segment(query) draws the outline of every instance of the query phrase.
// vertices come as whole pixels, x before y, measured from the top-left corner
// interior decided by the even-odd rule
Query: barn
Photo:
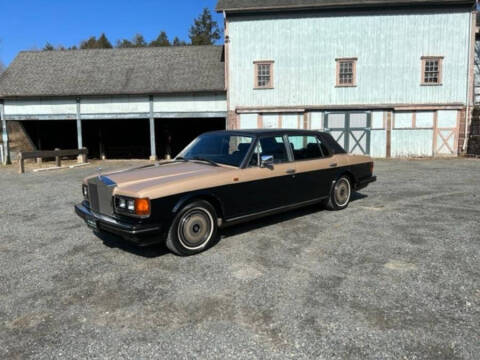
[[[455,156],[465,150],[465,140],[473,104],[473,59],[476,28],[474,1],[456,0],[388,0],[342,0],[267,0],[260,2],[253,0],[218,0],[217,10],[225,16],[225,47],[227,74],[227,101],[229,120],[233,127],[243,128],[258,127],[288,127],[318,129],[330,132],[349,152],[371,155],[377,157]]]
[[[277,0],[218,0],[216,10],[224,15],[226,43],[222,46],[205,46],[40,52],[21,52],[0,78],[0,113],[4,127],[3,144],[9,144],[12,153],[30,148],[41,149],[87,147],[92,156],[103,158],[162,158],[174,155],[199,133],[213,129],[274,128],[292,128],[313,129],[330,132],[348,152],[379,157],[433,157],[456,156],[466,151],[472,117],[480,119],[480,111],[474,111],[474,93],[475,38],[477,31],[475,2],[470,0]]]
[[[47,150],[56,148],[67,149],[87,147],[91,157],[104,158],[147,158],[154,159],[172,156],[199,134],[206,131],[224,129],[226,120],[226,94],[224,78],[223,46],[183,46],[179,47],[86,50],[64,51],[27,51],[19,54],[0,78],[0,107],[2,119],[8,131],[3,131],[3,143],[8,143],[13,156],[19,151],[36,149]]]

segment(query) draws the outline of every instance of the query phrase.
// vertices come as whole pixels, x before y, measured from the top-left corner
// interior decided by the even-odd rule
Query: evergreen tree
[[[0,74],[4,71],[5,71],[6,68],[2,61],[0,59]]]
[[[104,33],[103,32],[97,40],[95,36],[90,37],[86,40],[82,41],[80,44],[80,49],[99,49],[112,48],[112,46],[110,42]]]
[[[136,47],[146,47],[147,45],[147,44],[142,34],[137,33],[134,37],[133,40],[133,45]]]
[[[183,46],[187,45],[185,41],[181,40],[177,37],[175,37],[172,44],[174,46]]]
[[[213,20],[212,16],[208,8],[204,8],[202,14],[194,20],[194,23],[190,29],[189,34],[190,39],[192,45],[211,45],[221,38],[221,33],[217,22]]]
[[[134,47],[134,45],[130,40],[124,39],[122,40],[117,40],[116,48],[130,48]]]
[[[171,45],[167,35],[166,32],[162,31],[155,40],[151,41],[149,45],[149,46],[154,47],[169,46]]]
[[[48,42],[47,42],[43,48],[43,51],[51,51],[55,50],[54,46]]]
[[[112,48],[113,47],[112,45],[104,33],[102,33],[98,39],[97,42],[97,48],[108,49]]]

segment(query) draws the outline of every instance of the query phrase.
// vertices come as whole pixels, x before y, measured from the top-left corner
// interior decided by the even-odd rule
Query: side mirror
[[[262,155],[261,158],[260,167],[263,168],[267,167],[268,168],[272,168],[274,163],[274,159],[273,155]]]

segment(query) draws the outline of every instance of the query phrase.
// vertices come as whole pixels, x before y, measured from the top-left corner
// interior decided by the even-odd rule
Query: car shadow
[[[260,228],[273,225],[297,218],[305,216],[322,211],[329,211],[318,204],[308,206],[278,214],[271,215],[244,223],[221,229],[220,232],[221,239],[228,238]],[[112,248],[116,248],[130,253],[134,255],[146,258],[155,258],[171,253],[164,244],[156,244],[144,246],[139,246],[131,243],[113,234],[105,233],[94,233],[100,239],[101,239],[105,246]],[[369,197],[361,193],[354,192],[351,198],[352,202]]]
[[[315,204],[278,214],[266,216],[255,220],[225,228],[221,232],[222,238],[227,238],[267,226],[278,224],[283,222],[315,213],[328,210],[323,207],[319,204]],[[354,192],[351,197],[351,202],[363,199],[369,196],[365,195],[365,194]]]
[[[123,251],[128,252],[134,255],[146,258],[154,258],[162,256],[171,253],[164,244],[155,244],[143,246],[136,245],[129,242],[116,235],[107,233],[94,233],[102,241],[105,246],[112,248],[117,248]]]

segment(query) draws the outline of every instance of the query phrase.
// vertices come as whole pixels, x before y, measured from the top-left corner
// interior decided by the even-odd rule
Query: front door
[[[327,113],[325,119],[325,131],[329,132],[340,145],[349,153],[366,155],[370,154],[370,134],[371,114],[368,112],[358,112],[353,111],[349,112],[335,112]]]
[[[256,148],[251,157],[250,162],[246,168],[239,171],[237,183],[231,187],[231,191],[220,195],[228,205],[225,210],[225,218],[236,218],[246,215],[282,207],[290,204],[295,201],[293,192],[295,175],[293,163],[289,161],[287,150],[282,136],[273,136],[258,139]],[[273,156],[274,162],[272,166],[264,167],[260,167],[259,160],[263,154]]]

